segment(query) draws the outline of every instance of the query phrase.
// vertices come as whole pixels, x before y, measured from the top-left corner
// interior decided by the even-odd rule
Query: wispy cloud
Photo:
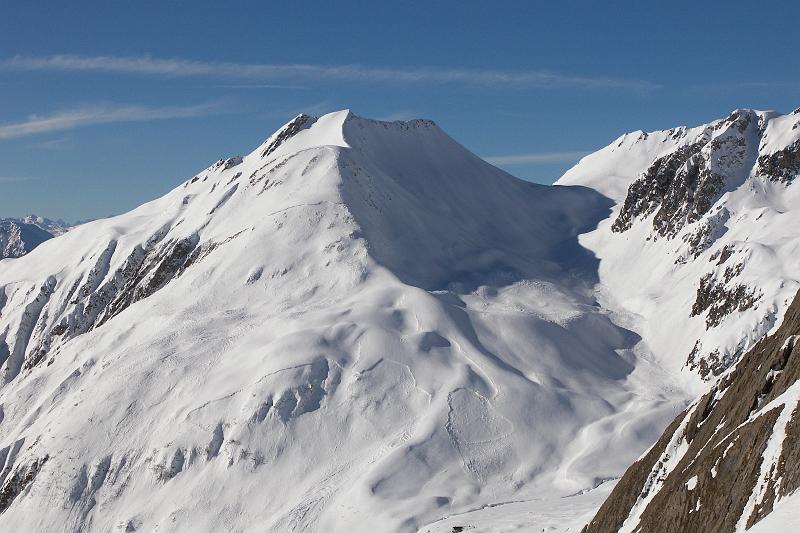
[[[218,87],[228,89],[251,90],[267,89],[270,90],[305,90],[306,87],[299,85],[290,85],[268,84],[233,84],[229,85],[221,85]]]
[[[567,151],[565,152],[547,152],[518,154],[484,157],[483,159],[488,162],[495,165],[517,166],[550,163],[573,162],[577,161],[592,152],[586,151]]]
[[[68,137],[58,138],[45,140],[36,142],[31,144],[26,147],[36,149],[54,150],[58,150],[70,147],[72,143],[71,139]]]
[[[646,93],[661,87],[651,81],[563,74],[540,70],[514,71],[479,69],[419,67],[409,68],[377,67],[358,65],[264,64],[196,61],[176,58],[168,59],[148,57],[86,56],[79,55],[25,56],[19,55],[0,61],[0,69],[8,71],[41,71],[94,72],[179,77],[209,77],[272,80],[329,80],[359,82],[452,83],[478,85],[507,85],[540,88],[620,89]]]
[[[38,179],[33,177],[19,176],[0,176],[0,184],[12,183],[32,181]]]
[[[176,106],[158,107],[135,105],[109,105],[85,107],[61,111],[42,116],[33,115],[21,122],[5,124],[0,124],[0,140],[10,139],[52,132],[69,130],[90,125],[123,122],[136,122],[180,118],[190,118],[208,114],[215,108],[216,104],[204,104],[192,106]]]

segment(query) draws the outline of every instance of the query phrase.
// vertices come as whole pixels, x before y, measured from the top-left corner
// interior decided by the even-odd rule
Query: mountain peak
[[[96,529],[115,529],[120,516],[136,516],[139,531],[157,529],[177,508],[167,495],[185,495],[186,527],[193,530],[237,529],[258,512],[271,517],[264,530],[318,529],[358,492],[371,523],[394,532],[439,516],[442,495],[455,485],[471,488],[458,506],[484,505],[489,493],[508,498],[570,464],[560,492],[572,493],[607,475],[590,460],[577,467],[565,445],[587,425],[589,413],[625,409],[614,386],[631,368],[618,351],[632,339],[591,303],[592,259],[579,244],[576,236],[608,213],[609,202],[589,189],[542,186],[518,180],[474,155],[429,121],[381,122],[342,111],[318,117],[298,115],[251,154],[213,164],[166,195],[125,214],[78,227],[18,260],[0,262],[0,390],[3,443],[21,442],[6,463],[7,481],[0,489],[15,503],[3,512],[4,523],[29,531],[27,505],[41,506],[35,489],[23,491],[13,480],[25,479],[65,496],[41,522],[64,522],[60,509],[81,506],[68,527],[77,530],[90,519]],[[325,476],[332,480],[335,498],[307,515],[304,493],[314,490]],[[228,505],[242,507],[234,523],[212,528],[199,514]],[[564,421],[564,431],[540,432],[553,416]],[[233,482],[244,490],[208,492]],[[645,444],[634,434],[633,439],[634,457]],[[565,401],[564,388],[576,391],[575,402]],[[338,530],[354,532],[359,524],[347,523]],[[409,496],[387,505],[399,491]]]
[[[408,132],[429,129],[444,135],[432,120],[416,119],[405,121],[384,121],[360,117],[347,108],[317,117],[312,115],[301,113],[282,126],[253,152],[263,159],[270,159],[311,148],[327,146],[336,146],[349,148],[364,143],[371,134],[385,136],[387,132]]]

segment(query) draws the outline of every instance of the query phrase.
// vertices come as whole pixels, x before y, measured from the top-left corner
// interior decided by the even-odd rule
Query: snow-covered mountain
[[[627,470],[584,532],[634,531],[638,532],[743,531],[787,531],[798,498],[792,496],[800,486],[800,444],[797,416],[800,364],[795,342],[800,330],[800,261],[800,220],[798,178],[800,174],[800,110],[787,115],[738,109],[725,119],[695,128],[623,135],[610,146],[585,158],[558,182],[590,186],[618,202],[610,217],[579,240],[599,256],[600,302],[613,309],[638,333],[659,366],[704,378],[706,392],[671,423],[654,446]],[[779,515],[767,516],[776,507]]]
[[[22,218],[0,218],[0,259],[19,257],[28,253],[34,248],[46,240],[64,233],[70,229],[69,225],[61,220],[52,220],[34,215],[29,215]]]
[[[57,219],[55,220],[33,214],[23,216],[20,220],[23,223],[35,225],[48,232],[54,236],[58,236],[68,231],[73,225],[70,224],[61,219]]]
[[[446,516],[504,502],[542,500],[562,505],[558,497],[585,491],[618,474],[651,444],[689,396],[641,353],[638,334],[620,325],[627,318],[597,304],[594,288],[599,281],[597,260],[577,239],[609,215],[612,201],[588,187],[545,187],[518,180],[475,157],[429,121],[377,122],[344,111],[319,117],[298,116],[247,156],[221,160],[163,196],[124,215],[85,224],[15,260],[0,262],[0,464],[0,528],[9,530],[174,531],[411,531]]]
[[[24,222],[18,219],[8,218],[0,219],[0,260],[7,258],[16,258],[26,254],[45,241],[52,238],[52,234],[37,225]]]
[[[800,283],[796,211],[800,115],[740,110],[707,126],[628,134],[577,164],[553,188],[523,182],[478,159],[429,121],[379,122],[340,112],[317,118],[300,114],[245,157],[222,159],[161,198],[120,216],[83,224],[18,259],[0,262],[0,528],[19,530],[164,531],[447,531],[456,526],[572,528],[587,521],[616,478],[648,447],[695,394],[719,389],[718,375],[733,376],[737,359],[780,324]],[[631,510],[611,503],[614,516]]]
[[[660,365],[683,372],[690,387],[693,374],[710,383],[762,337],[776,328],[800,285],[800,232],[799,187],[794,183],[800,169],[800,110],[788,115],[739,109],[726,118],[694,128],[681,127],[652,133],[638,132],[626,134],[607,147],[584,158],[556,183],[591,187],[617,202],[611,216],[579,240],[600,258],[599,275],[604,305],[630,315],[630,327],[641,334]],[[695,383],[698,391],[709,386]]]

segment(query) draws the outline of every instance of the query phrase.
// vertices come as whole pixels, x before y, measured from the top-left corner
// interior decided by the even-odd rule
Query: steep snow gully
[[[714,376],[704,345],[691,368],[657,332],[653,311],[662,296],[650,289],[638,300],[607,265],[619,265],[607,250],[626,258],[654,246],[644,235],[652,210],[627,208],[624,233],[609,229],[625,203],[625,191],[653,162],[653,145],[629,142],[627,167],[611,148],[585,159],[561,186],[541,186],[516,179],[470,153],[429,121],[380,122],[342,111],[319,117],[297,116],[248,155],[220,160],[163,196],[126,214],[81,225],[18,258],[0,260],[0,528],[23,531],[439,531],[489,522],[507,527],[570,528],[587,522],[615,479],[658,438],[660,432]],[[721,313],[714,329],[756,340],[781,317],[783,290],[769,278],[751,309]],[[629,279],[634,283],[657,271],[667,285],[722,247],[713,230],[691,259],[683,250],[657,250],[675,269],[659,270],[641,256]],[[708,299],[725,298],[729,284],[746,284],[771,265],[745,261],[759,250],[726,242],[738,266],[728,277],[708,278]],[[689,283],[674,309],[692,332],[708,320],[709,307],[690,315],[696,286]],[[676,219],[697,212],[670,204],[671,226],[687,232],[719,211],[713,207],[681,226]],[[756,328],[764,302],[775,306],[771,321]],[[784,174],[786,157],[763,159]],[[662,145],[679,150],[682,136]],[[615,178],[598,185],[612,165]],[[729,217],[727,236],[738,235]],[[779,257],[791,248],[771,247]]]

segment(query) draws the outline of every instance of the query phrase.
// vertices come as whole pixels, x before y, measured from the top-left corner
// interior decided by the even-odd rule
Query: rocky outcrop
[[[35,460],[29,464],[20,466],[8,477],[5,480],[0,487],[0,513],[4,512],[20,494],[24,492],[33,482],[36,476],[49,457],[45,457]]]
[[[796,141],[789,146],[776,152],[759,156],[757,164],[757,172],[761,175],[767,176],[773,181],[789,184],[800,174],[800,141]]]
[[[118,245],[113,241],[93,259],[94,266],[81,278],[75,280],[68,291],[59,298],[51,298],[60,282],[53,276],[38,288],[0,286],[0,295],[13,301],[24,299],[28,301],[21,317],[0,336],[0,366],[4,383],[14,379],[23,370],[29,370],[45,360],[54,349],[65,342],[103,324],[134,303],[150,296],[181,275],[185,269],[215,249],[220,243],[210,242],[200,246],[197,234],[177,239],[165,239],[165,232],[161,231],[133,249],[119,267],[112,270],[110,266]]]
[[[797,410],[800,392],[800,294],[790,306],[778,331],[760,342],[708,392],[677,417],[647,454],[629,468],[593,519],[584,529],[583,533],[604,533],[616,531],[679,533],[689,531],[730,532],[751,526],[770,512],[777,500],[795,492],[800,486],[800,415]]]
[[[725,317],[735,311],[741,312],[751,308],[755,305],[759,298],[758,291],[740,283],[729,287],[725,284],[733,276],[737,269],[729,267],[725,272],[732,274],[726,276],[726,280],[717,280],[712,273],[707,274],[702,278],[696,295],[696,299],[691,312],[691,317],[706,313],[706,325],[707,329],[718,326]]]
[[[747,110],[736,110],[726,119],[706,126],[700,134],[685,140],[668,153],[658,158],[630,185],[622,207],[612,227],[612,231],[620,233],[629,230],[638,219],[645,219],[653,215],[652,227],[659,236],[671,238],[677,235],[685,225],[700,221],[711,209],[727,188],[748,175],[760,176],[777,183],[790,184],[800,172],[800,139],[778,149],[770,148],[768,126],[772,114]],[[795,123],[792,129],[797,129],[800,123]]]
[[[659,360],[686,362],[675,370],[691,370],[707,381],[721,374],[777,324],[800,285],[793,249],[796,245],[796,177],[800,169],[800,121],[797,114],[784,115],[772,111],[738,110],[723,119],[701,125],[646,133],[639,131],[625,134],[602,150],[588,156],[561,178],[557,184],[591,186],[617,201],[615,213],[584,241],[601,260],[601,283],[645,322],[659,321],[667,314],[677,335],[669,328],[650,328],[643,338]]]
[[[272,136],[267,142],[261,154],[262,158],[266,157],[275,151],[281,144],[312,124],[314,122],[313,117],[305,114],[300,114]]]
[[[743,168],[754,165],[748,156],[758,142],[758,121],[755,111],[737,110],[725,120],[710,126],[693,142],[679,146],[673,151],[655,160],[640,178],[631,184],[623,206],[612,227],[613,232],[623,232],[631,228],[637,219],[646,218],[654,214],[652,225],[657,234],[663,237],[674,237],[686,224],[698,221],[708,212],[721,195],[727,183],[742,173]]]

